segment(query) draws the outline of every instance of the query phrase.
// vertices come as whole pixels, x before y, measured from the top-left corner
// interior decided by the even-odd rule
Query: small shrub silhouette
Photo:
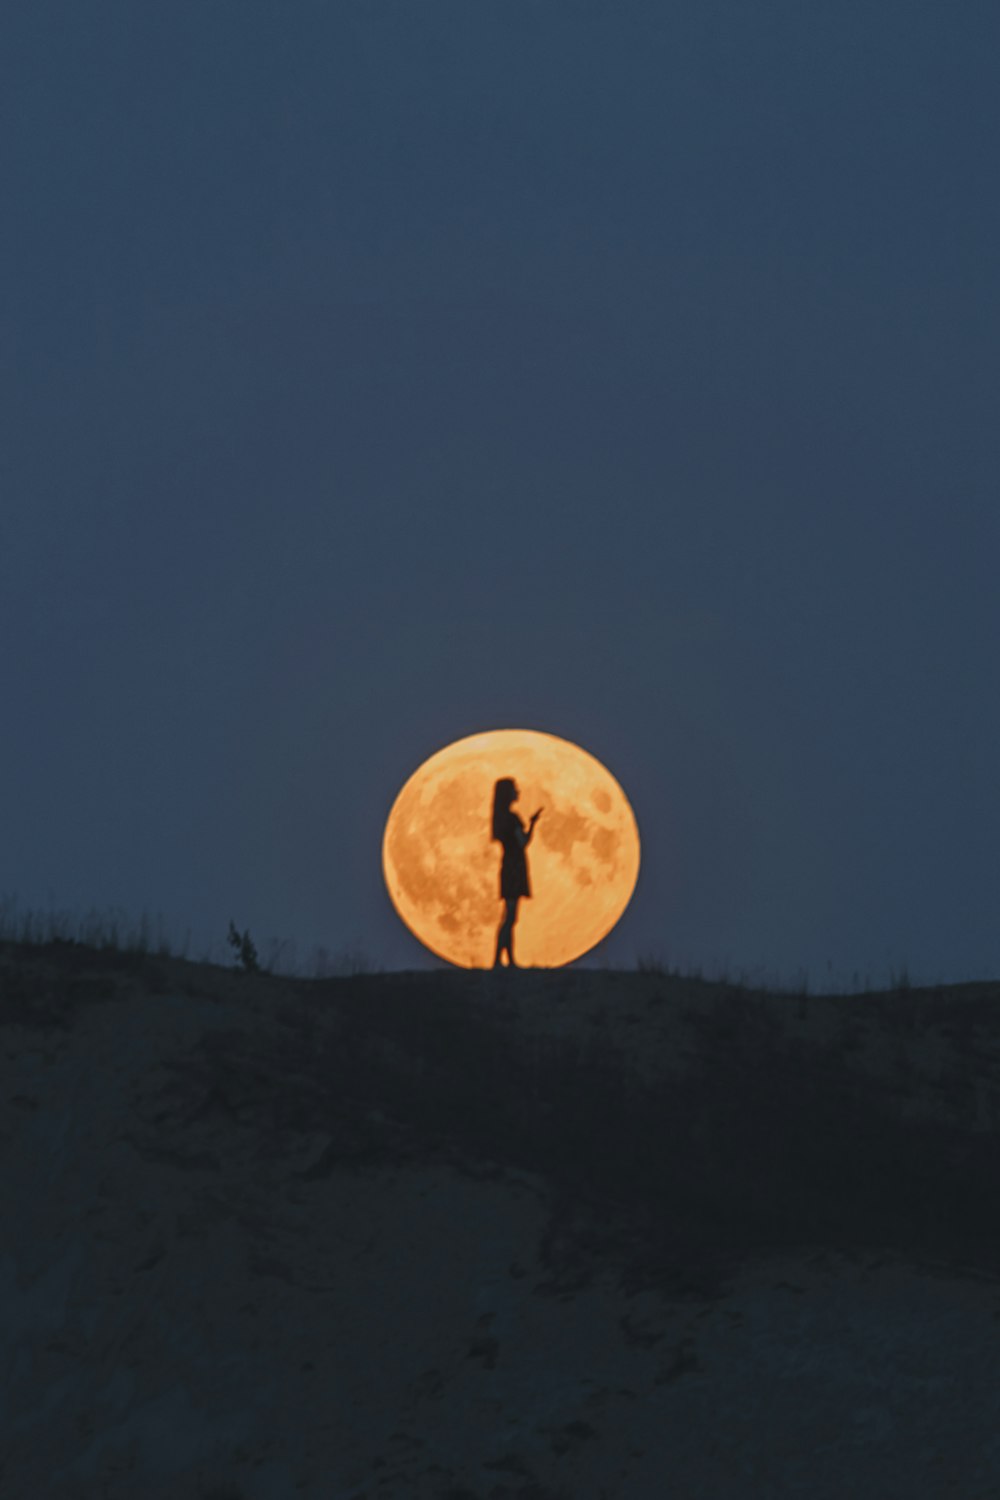
[[[234,951],[236,965],[249,973],[260,973],[260,966],[256,947],[252,940],[248,929],[241,934],[231,919],[227,940],[230,946]]]

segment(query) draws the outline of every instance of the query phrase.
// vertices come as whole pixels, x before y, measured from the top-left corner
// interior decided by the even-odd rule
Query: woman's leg
[[[513,933],[517,915],[517,911],[520,898],[515,897],[509,904],[509,916],[510,934],[507,945],[508,957],[508,964],[512,967],[516,967],[513,950]]]
[[[512,946],[514,921],[515,923],[518,900],[515,898],[506,900],[505,914],[498,931],[494,967],[500,967],[500,956],[503,951],[507,951],[508,959],[508,967],[515,966]]]
[[[505,907],[504,915],[501,920],[497,933],[495,953],[493,968],[501,968],[501,955],[507,945],[509,935],[508,924],[508,914],[509,908]]]

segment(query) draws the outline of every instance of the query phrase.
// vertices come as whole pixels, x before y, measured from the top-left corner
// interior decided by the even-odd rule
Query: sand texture
[[[402,974],[310,983],[237,974],[178,961],[8,947],[0,951],[0,1496],[9,1500],[703,1500],[807,1495],[812,1500],[995,1500],[1000,1490],[1000,1225],[995,1196],[998,992],[986,986],[888,996],[788,998],[634,973]]]

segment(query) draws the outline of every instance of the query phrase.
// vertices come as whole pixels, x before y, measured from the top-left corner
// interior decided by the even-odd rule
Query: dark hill
[[[0,1304],[10,1356],[0,1398],[0,1491],[6,1500],[47,1495],[175,1497],[404,1496],[488,1500],[695,1495],[858,1495],[1000,1493],[1000,1462],[969,1441],[968,1411],[951,1388],[990,1361],[1000,1268],[1000,1212],[995,1191],[1000,987],[984,985],[849,996],[786,996],[652,974],[604,972],[410,973],[303,982],[69,945],[0,948],[2,1062]],[[921,1356],[920,1325],[937,1318],[936,1343]],[[830,1450],[820,1472],[813,1458],[821,1429]],[[955,1417],[942,1425],[941,1393],[954,1395]],[[991,1431],[986,1389],[971,1404]],[[939,1444],[920,1459],[917,1436]]]

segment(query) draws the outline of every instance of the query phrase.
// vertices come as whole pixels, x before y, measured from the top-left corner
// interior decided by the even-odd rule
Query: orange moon
[[[619,783],[599,761],[574,743],[540,731],[509,729],[476,734],[454,742],[431,756],[410,776],[395,799],[385,826],[382,855],[384,877],[392,903],[405,925],[434,954],[460,967],[492,967],[497,929],[504,911],[498,888],[502,848],[490,838],[493,783],[510,775],[521,793],[513,807],[525,825],[536,808],[544,808],[526,852],[532,896],[519,901],[513,948],[519,966],[558,967],[590,951],[616,924],[630,901],[639,871],[639,834],[633,811]]]

